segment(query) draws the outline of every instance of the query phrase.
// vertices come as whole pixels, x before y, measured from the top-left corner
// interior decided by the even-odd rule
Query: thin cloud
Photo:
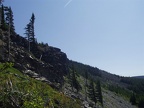
[[[69,0],[65,5],[64,8],[68,6],[72,1],[73,0]]]

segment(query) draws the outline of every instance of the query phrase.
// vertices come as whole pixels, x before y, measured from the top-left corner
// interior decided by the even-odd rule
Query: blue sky
[[[14,20],[16,31],[20,35],[24,36],[24,29],[29,20],[33,11],[36,17],[35,24],[35,34],[38,42],[43,42],[47,43],[52,46],[57,47],[67,54],[68,58],[86,64],[99,68],[118,75],[127,76],[133,76],[144,75],[144,0],[5,0],[4,5],[11,6],[14,14]]]

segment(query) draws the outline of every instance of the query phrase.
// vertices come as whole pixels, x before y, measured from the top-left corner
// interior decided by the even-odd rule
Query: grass
[[[21,72],[16,69],[12,67],[10,67],[0,72],[0,106],[3,108],[9,107],[13,108],[17,107],[26,108],[64,108],[78,108],[82,107],[79,105],[81,104],[79,101],[71,99],[72,98],[67,97],[62,93],[60,93],[52,88],[46,83],[39,81],[22,74]],[[4,65],[5,64],[0,64],[0,69],[2,69]]]

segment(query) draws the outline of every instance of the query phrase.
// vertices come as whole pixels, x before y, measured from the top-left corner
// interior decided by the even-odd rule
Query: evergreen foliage
[[[70,73],[70,83],[72,87],[72,91],[73,90],[73,86],[77,91],[78,93],[79,91],[81,88],[81,87],[79,83],[76,76],[76,72],[73,66],[72,69]]]
[[[80,108],[80,104],[82,104],[78,101],[75,101],[67,97],[63,94],[51,88],[48,84],[34,79],[24,75],[16,69],[12,67],[14,63],[10,63],[6,62],[8,63],[0,64],[0,82],[1,80],[0,87],[0,108],[61,108]],[[72,103],[74,104],[71,104]]]
[[[18,107],[36,107],[34,108],[40,107],[44,107],[44,104],[49,104],[48,107],[58,107],[59,105],[62,107],[71,107],[75,108],[75,106],[71,106],[66,102],[72,102],[71,100],[62,96],[62,101],[60,97],[61,94],[59,94],[54,90],[46,84],[45,84],[24,76],[16,77],[15,74],[11,73],[11,68],[12,70],[13,63],[9,63],[7,62],[2,65],[0,69],[0,79],[1,83],[0,88],[0,106],[7,107],[15,108]],[[85,88],[86,100],[87,98],[87,87],[88,89],[88,95],[90,99],[96,104],[98,100],[103,106],[103,101],[102,96],[100,80],[96,82],[96,86],[94,86],[94,81],[92,80],[91,79],[90,84],[87,84],[88,76],[89,74],[92,75],[93,79],[97,77],[102,78],[101,72],[102,71],[97,68],[92,67],[90,66],[75,62],[71,69],[70,76],[70,82],[71,86],[75,88],[78,93],[81,88],[81,86],[78,81],[76,72],[77,72],[85,77]],[[144,80],[140,79],[122,77],[120,81],[122,83],[129,85],[126,89],[121,87],[117,85],[112,84],[108,86],[108,89],[126,97],[130,97],[130,101],[132,105],[136,105],[137,103],[140,108],[144,108],[144,99],[140,98],[144,96]],[[7,31],[8,30],[8,26],[9,24],[9,39],[8,44],[9,48],[8,50],[10,54],[10,35],[15,35],[15,29],[14,24],[13,13],[11,7],[4,7],[2,4],[1,8],[0,17],[1,17],[0,21],[1,23],[0,28],[5,31]],[[34,13],[32,13],[32,15],[30,19],[30,22],[26,25],[25,30],[26,37],[28,41],[28,50],[33,52],[31,53],[35,54],[36,52],[36,42],[34,29],[35,17]],[[46,48],[49,46],[42,43],[38,45]],[[135,92],[135,95],[134,93],[130,96],[131,92],[130,93],[131,90]],[[74,61],[70,61],[69,64],[71,65]],[[2,2],[2,0],[0,0],[0,5]],[[44,90],[41,93],[40,90]],[[55,104],[57,103],[62,103],[60,104]],[[9,73],[11,74],[6,74]],[[28,86],[31,85],[33,86]]]
[[[30,24],[26,24],[28,25],[25,27],[25,34],[28,41],[28,50],[30,53]]]
[[[136,98],[134,93],[133,93],[130,98],[130,101],[132,105],[136,105]]]
[[[1,9],[1,23],[0,28],[3,30],[7,30],[7,25],[6,24],[5,17],[4,6],[2,4]]]
[[[102,94],[100,81],[98,80],[96,83],[96,88],[95,86],[96,90],[95,88],[96,92],[97,101],[99,101],[102,105],[103,107],[103,101]]]
[[[81,76],[85,77],[85,72],[89,73],[88,74],[89,76],[89,74],[93,76],[93,77],[97,77],[95,76],[100,77],[101,77],[101,73],[99,69],[95,67],[92,67],[88,65],[84,65],[84,64],[73,61],[69,61],[69,65],[72,66],[73,65],[78,74],[83,75]]]
[[[87,90],[88,82],[87,84],[88,78],[88,72],[86,70],[85,75],[85,98],[87,101]]]
[[[10,34],[12,34],[10,35],[15,34],[15,29],[14,24],[13,20],[14,21],[13,17],[13,13],[11,7],[7,7],[5,8],[6,14],[5,12],[6,18],[5,17],[7,25],[9,25],[10,29]]]
[[[91,78],[90,83],[88,86],[88,95],[91,100],[95,102],[96,105],[97,101],[95,89],[93,80]]]
[[[31,37],[30,38],[33,43],[35,43],[36,39],[35,41],[35,37],[34,28],[35,16],[33,12],[30,20],[31,30],[31,36],[30,34]]]
[[[29,23],[26,25],[25,30],[25,34],[28,41],[28,49],[29,51],[33,50],[34,52],[35,48],[36,41],[35,37],[34,28],[35,17],[33,12]]]

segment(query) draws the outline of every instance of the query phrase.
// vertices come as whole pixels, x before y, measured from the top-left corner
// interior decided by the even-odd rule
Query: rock
[[[82,103],[84,107],[85,108],[93,108],[91,107],[90,107],[88,102],[87,101],[83,101],[83,103]]]
[[[25,72],[24,73],[31,77],[36,78],[40,76],[36,73],[30,70],[25,70]]]

